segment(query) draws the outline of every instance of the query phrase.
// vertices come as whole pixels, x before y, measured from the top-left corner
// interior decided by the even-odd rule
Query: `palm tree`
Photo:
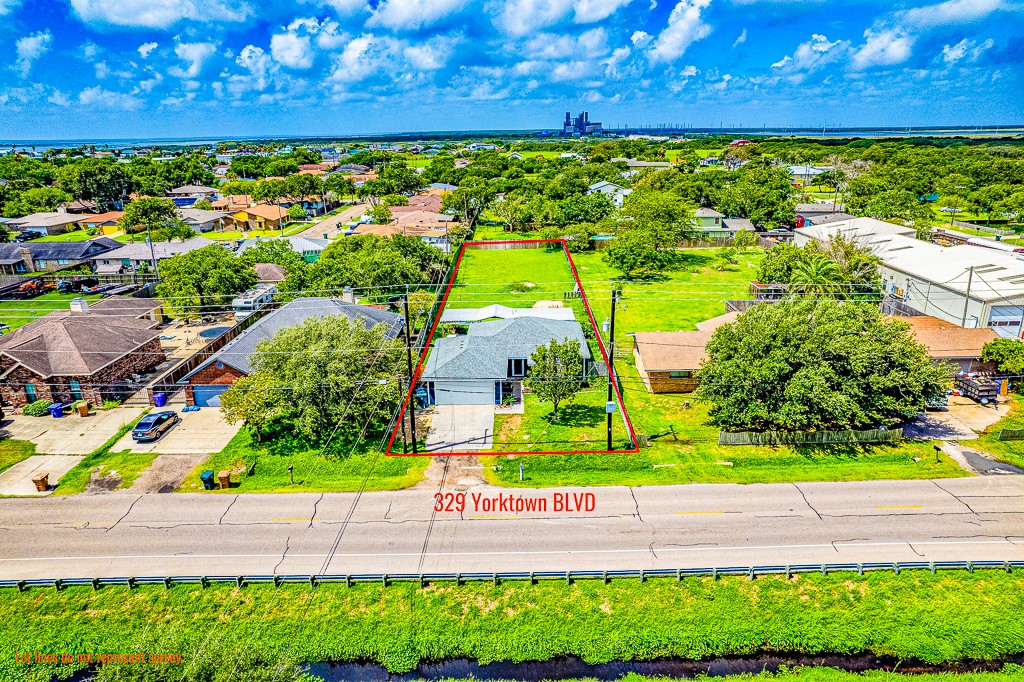
[[[843,278],[843,273],[840,267],[833,261],[820,257],[804,258],[793,270],[790,287],[792,291],[806,296],[815,295],[826,297],[834,297],[837,287]]]

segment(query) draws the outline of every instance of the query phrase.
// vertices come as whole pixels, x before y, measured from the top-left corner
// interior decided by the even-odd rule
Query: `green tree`
[[[983,348],[982,358],[985,362],[996,363],[999,372],[1017,375],[1024,375],[1024,340],[1003,338],[987,342]]]
[[[631,230],[641,230],[649,234],[652,242],[658,250],[674,248],[679,240],[693,236],[695,232],[694,206],[676,194],[667,191],[651,189],[638,189],[626,197],[621,211],[622,217],[632,221]]]
[[[804,258],[804,251],[792,243],[778,243],[768,250],[758,266],[757,281],[763,284],[770,284],[775,283],[786,284],[792,281],[793,270]]]
[[[547,346],[539,346],[531,356],[531,363],[528,369],[525,384],[539,400],[551,402],[553,406],[553,422],[558,420],[558,407],[562,402],[571,400],[585,385],[584,363],[579,340],[566,338],[560,342],[553,339]]]
[[[208,211],[213,210],[212,202],[208,199],[204,198],[196,201],[191,207],[191,208],[199,210],[206,210]]]
[[[723,191],[718,209],[726,215],[748,218],[756,225],[771,229],[775,229],[782,225],[791,225],[794,219],[795,203],[790,177],[785,169],[769,167],[753,161],[741,170],[739,178]]]
[[[77,198],[94,201],[101,211],[109,211],[123,204],[136,187],[131,174],[125,165],[101,159],[85,159],[59,168],[57,172],[57,183],[60,188]]]
[[[793,269],[790,290],[808,296],[833,296],[842,289],[843,272],[835,262],[819,256],[802,259]]]
[[[373,224],[382,225],[387,225],[392,221],[393,215],[389,207],[384,202],[372,207],[368,213],[372,220]]]
[[[629,279],[638,274],[653,274],[660,270],[663,264],[663,259],[658,250],[651,234],[642,230],[632,229],[620,230],[616,238],[611,240],[602,257],[605,263],[621,271],[625,278]]]
[[[285,268],[287,275],[286,279],[278,286],[281,291],[300,291],[304,288],[306,264],[301,255],[292,249],[288,241],[277,239],[261,240],[255,245],[246,249],[239,257],[243,262],[252,266],[258,263],[272,263]]]
[[[502,200],[493,202],[491,209],[497,216],[505,222],[504,230],[516,232],[523,227],[527,220],[530,214],[527,202],[523,196],[517,193],[507,193]]]
[[[716,249],[714,259],[715,257],[716,270],[723,271],[738,264],[738,250],[734,247],[727,246]]]
[[[324,187],[326,192],[331,193],[337,198],[354,195],[356,192],[353,181],[349,178],[339,173],[335,173],[326,177],[324,181]]]
[[[257,280],[253,266],[219,245],[213,244],[206,247],[177,255],[160,263],[161,282],[157,286],[157,294],[165,303],[165,307],[171,315],[178,317],[196,317],[207,311],[228,306],[234,296],[254,285]]]
[[[436,293],[426,290],[415,290],[409,294],[408,302],[410,318],[414,328],[418,329],[421,322],[424,321],[432,308],[437,297]]]
[[[409,200],[407,196],[399,194],[389,194],[382,197],[381,198],[382,203],[388,207],[401,206],[406,206],[409,204]]]
[[[828,429],[861,429],[889,425],[923,411],[926,400],[944,393],[955,368],[932,363],[926,349],[915,340],[907,323],[885,320],[875,306],[833,301],[794,301],[752,307],[731,324],[718,328],[706,348],[709,358],[699,373],[698,397],[711,403],[710,417],[715,425],[730,430],[814,431]]]
[[[124,214],[118,221],[118,227],[127,234],[164,228],[180,225],[181,221],[178,217],[174,203],[169,199],[143,197],[133,201],[125,207]]]
[[[287,214],[289,221],[300,221],[305,220],[308,216],[306,211],[300,204],[295,204],[288,208]]]
[[[363,322],[342,316],[328,316],[308,319],[301,324],[282,329],[271,339],[261,342],[250,359],[253,369],[246,381],[237,382],[221,397],[225,418],[232,422],[245,421],[261,435],[277,424],[285,432],[321,443],[334,432],[340,441],[355,441],[368,431],[375,434],[385,426],[400,398],[396,376],[403,370],[404,346],[400,341],[386,338],[384,324],[367,329]]]
[[[3,213],[5,217],[20,217],[38,212],[49,212],[54,211],[62,204],[72,200],[71,195],[57,188],[44,187],[28,189],[20,193],[13,199],[6,201]]]
[[[432,281],[433,272],[425,272],[431,268],[414,254],[407,254],[396,246],[397,237],[390,239],[374,235],[355,235],[333,243],[325,249],[318,260],[307,268],[306,286],[310,289],[327,293],[322,295],[339,295],[346,286],[361,287],[388,287]],[[424,244],[417,238],[402,238],[413,240],[426,249],[432,249],[442,261],[445,255],[439,250]]]

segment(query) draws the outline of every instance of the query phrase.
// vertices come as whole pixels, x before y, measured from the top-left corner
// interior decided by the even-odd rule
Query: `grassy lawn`
[[[37,453],[35,446],[32,442],[8,438],[0,440],[0,472],[1,472]]]
[[[1004,429],[1024,429],[1024,397],[1018,394],[1011,397],[1011,411],[1006,417],[988,429],[976,440],[964,442],[965,447],[981,450],[1013,465],[1024,468],[1024,440],[1012,441],[998,441],[999,432]]]
[[[321,448],[295,439],[281,438],[263,443],[254,443],[248,430],[243,427],[220,453],[212,455],[189,474],[179,488],[179,492],[196,492],[204,489],[199,477],[204,470],[247,470],[255,461],[256,465],[253,476],[232,477],[241,484],[232,492],[340,492],[360,490],[371,465],[372,472],[366,482],[366,490],[395,490],[409,487],[419,482],[429,461],[428,457],[386,457],[375,452],[367,452],[367,445],[354,454],[350,454],[351,447],[343,445],[332,447],[321,457]],[[290,483],[288,465],[293,466],[294,484]]]
[[[495,226],[478,224],[474,232],[473,241],[511,241],[541,239],[540,231],[507,231],[500,225]],[[500,219],[494,218],[495,221],[500,222]]]
[[[245,233],[248,237],[244,237],[242,231],[213,231],[199,234],[199,236],[215,241],[232,240],[240,240],[244,238],[260,238],[281,237],[287,232],[287,228],[284,230],[252,230]],[[309,225],[303,225],[302,229],[308,229]]]
[[[141,420],[148,411],[147,409],[140,417],[125,424],[99,448],[87,456],[77,465],[61,477],[52,495],[59,496],[73,495],[85,492],[94,474],[99,478],[115,477],[121,480],[117,483],[111,485],[111,489],[121,489],[130,488],[141,473],[151,466],[157,455],[153,453],[137,453],[128,451],[110,452],[111,448]]]
[[[654,331],[693,331],[695,323],[725,314],[725,300],[749,298],[749,282],[756,278],[757,266],[765,253],[760,249],[752,249],[739,256],[738,264],[722,271],[713,268],[715,248],[680,250],[680,266],[652,280],[623,281],[618,271],[603,262],[600,251],[572,255],[598,324],[610,314],[610,291],[615,281],[623,293],[616,311],[616,336],[620,346],[630,340],[623,335],[633,332]]]
[[[36,242],[81,242],[105,236],[101,234],[91,235],[84,230],[76,230],[60,234],[48,235],[29,241]]]
[[[496,304],[501,304],[513,307],[530,307],[539,300],[552,300],[563,301],[563,293],[574,291],[574,281],[571,270],[563,252],[545,249],[486,250],[469,247],[463,256],[454,286],[448,299],[447,306],[451,308],[473,308]]]
[[[560,404],[558,420],[551,420],[552,406],[549,402],[542,403],[531,393],[525,397],[524,415],[495,415],[495,451],[523,452],[607,450],[606,383],[598,383],[577,395],[571,403]],[[628,435],[620,415],[613,416],[613,449],[630,449]],[[510,469],[518,483],[518,468]],[[494,461],[502,461],[500,457],[493,457]]]
[[[0,301],[0,321],[8,324],[12,330],[22,326],[53,311],[64,311],[70,309],[70,303],[79,294],[62,294],[58,292],[50,292],[33,298],[22,300],[10,300]],[[96,301],[103,297],[99,294],[81,296],[88,301]]]
[[[649,437],[651,445],[637,454],[591,455],[560,455],[528,458],[525,462],[525,481],[518,481],[518,462],[514,467],[507,456],[493,455],[482,458],[485,479],[495,484],[512,487],[544,487],[568,485],[664,485],[694,483],[775,483],[786,482],[936,478],[966,476],[965,472],[949,458],[943,457],[938,465],[934,463],[934,451],[930,442],[906,441],[898,446],[826,446],[814,447],[718,446],[718,428],[706,424],[709,405],[693,400],[689,395],[648,393],[631,361],[625,358],[615,363],[623,382],[625,404],[636,431]],[[511,416],[497,419],[495,429],[498,434]],[[688,399],[691,407],[683,406]]]
[[[325,584],[315,591],[303,584],[243,587],[228,586],[125,587],[10,590],[0,591],[0,637],[18,651],[131,653],[140,651],[180,654],[184,662],[174,666],[116,665],[104,670],[103,679],[229,679],[266,679],[275,662],[287,663],[282,679],[296,679],[292,664],[322,661],[378,663],[396,674],[412,670],[421,662],[466,658],[484,664],[497,661],[541,661],[575,655],[590,663],[671,658],[705,660],[721,656],[766,653],[802,655],[869,653],[936,664],[969,660],[1001,660],[1024,652],[1024,576],[982,569],[974,573],[911,571],[889,573],[771,576],[751,580],[741,577],[629,580],[564,582],[560,581],[448,584]],[[11,655],[0,658],[0,679],[41,681],[69,677],[81,664],[19,666]]]

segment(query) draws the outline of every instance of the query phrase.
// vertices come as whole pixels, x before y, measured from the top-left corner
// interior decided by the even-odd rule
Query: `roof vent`
[[[72,312],[85,313],[89,313],[89,305],[88,301],[80,297],[76,297],[71,301],[70,308]]]

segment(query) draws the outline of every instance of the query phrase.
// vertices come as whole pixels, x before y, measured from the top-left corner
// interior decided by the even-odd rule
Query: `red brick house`
[[[67,402],[83,399],[93,404],[101,404],[104,399],[123,399],[140,388],[131,381],[133,374],[142,374],[166,360],[160,342],[158,301],[114,296],[91,305],[76,299],[77,309],[52,312],[0,338],[0,395],[5,403],[19,408],[33,401]]]

